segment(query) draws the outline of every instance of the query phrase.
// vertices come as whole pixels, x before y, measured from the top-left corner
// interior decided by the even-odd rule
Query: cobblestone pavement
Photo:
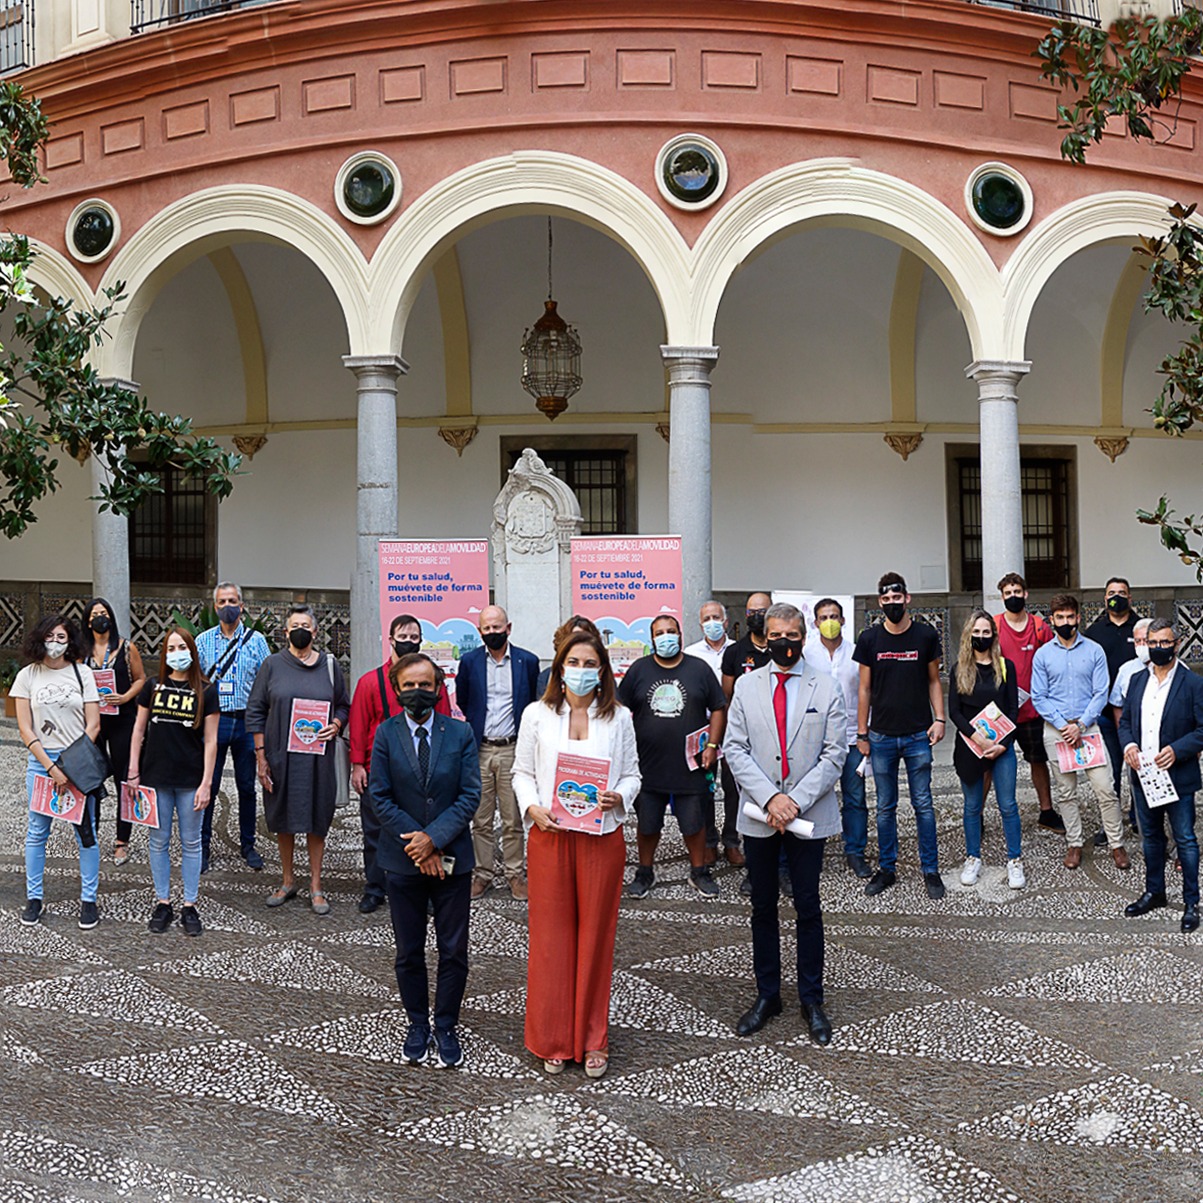
[[[666,835],[660,881],[647,901],[624,901],[615,960],[610,1075],[590,1084],[577,1066],[551,1080],[522,1048],[526,908],[496,889],[473,907],[472,967],[464,1016],[466,1066],[456,1071],[404,1067],[387,915],[359,916],[357,819],[340,814],[328,850],[332,916],[315,917],[302,897],[273,912],[262,901],[279,876],[273,847],[261,875],[241,866],[222,797],[213,872],[201,882],[202,938],[146,931],[152,896],[143,838],[125,868],[103,861],[98,929],[78,931],[76,863],[69,832],[54,833],[45,922],[23,929],[24,756],[10,721],[0,727],[0,1201],[198,1200],[357,1203],[410,1200],[736,1200],[907,1203],[1096,1200],[1199,1203],[1203,1191],[1203,939],[1180,935],[1178,881],[1169,910],[1126,921],[1121,908],[1141,890],[1140,860],[1125,874],[1095,855],[1075,874],[1060,868],[1061,839],[1034,830],[1035,798],[1024,796],[1027,889],[1007,889],[997,811],[987,814],[986,871],[977,889],[960,888],[960,794],[949,768],[937,770],[938,817],[948,898],[935,904],[923,893],[905,801],[899,886],[871,900],[833,856],[824,876],[832,1046],[822,1051],[806,1041],[796,1003],[751,1041],[734,1037],[733,1021],[752,999],[747,908],[735,870],[720,872],[721,899],[703,903],[691,889],[681,842]]]

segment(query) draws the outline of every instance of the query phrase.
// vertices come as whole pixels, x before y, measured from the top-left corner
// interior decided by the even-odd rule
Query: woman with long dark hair
[[[551,1074],[562,1072],[567,1061],[583,1062],[587,1076],[600,1079],[608,1065],[608,1018],[615,940],[625,858],[622,818],[640,790],[641,779],[631,714],[617,702],[613,672],[603,642],[588,631],[576,631],[563,640],[555,656],[544,696],[525,710],[520,725],[513,772],[515,794],[528,832],[529,950],[525,1044]],[[608,762],[606,789],[596,792],[601,824],[596,834],[563,828],[553,812],[558,760],[562,753]]]
[[[203,812],[210,803],[210,784],[215,766],[220,715],[217,689],[203,677],[193,636],[180,626],[169,629],[161,649],[157,676],[147,681],[138,699],[136,724],[132,736],[128,778],[131,784],[155,789],[159,824],[149,832],[149,851],[156,903],[148,924],[150,932],[163,933],[174,920],[170,884],[170,845],[173,821],[177,821],[180,840],[183,895],[180,923],[187,936],[200,936],[203,927],[196,908],[201,870],[201,832]]]
[[[101,702],[100,735],[96,742],[106,754],[112,767],[118,800],[116,811],[116,838],[113,849],[113,864],[121,867],[128,862],[131,824],[120,819],[119,784],[126,779],[129,766],[130,744],[137,716],[139,696],[145,683],[146,675],[140,653],[129,638],[122,638],[114,611],[106,599],[97,597],[90,600],[84,608],[85,640],[89,647],[86,664],[100,674],[96,679]]]
[[[28,752],[27,791],[30,808],[25,845],[27,903],[20,920],[27,925],[39,923],[43,910],[43,883],[47,843],[51,829],[51,816],[32,810],[38,778],[47,778],[60,790],[70,783],[65,773],[56,765],[61,753],[83,734],[95,741],[100,729],[99,698],[90,667],[80,663],[84,653],[79,631],[72,619],[56,613],[43,617],[29,633],[23,651],[28,663],[20,670],[9,692],[16,701],[19,735]],[[96,902],[99,873],[99,850],[96,838],[97,799],[91,795],[75,833],[80,852],[80,929],[94,928],[99,921]]]

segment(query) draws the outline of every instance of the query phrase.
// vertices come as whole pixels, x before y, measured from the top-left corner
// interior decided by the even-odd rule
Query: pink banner
[[[572,539],[571,559],[573,611],[591,618],[602,632],[616,676],[621,677],[629,664],[651,652],[651,623],[658,614],[671,614],[681,620],[682,572],[681,539],[674,536],[593,536]]]
[[[381,540],[379,544],[380,608],[384,657],[389,655],[388,631],[392,620],[400,614],[410,614],[420,621],[422,633],[422,650],[443,669],[453,709],[456,670],[461,656],[481,645],[478,629],[480,613],[489,603],[489,543],[483,540]]]

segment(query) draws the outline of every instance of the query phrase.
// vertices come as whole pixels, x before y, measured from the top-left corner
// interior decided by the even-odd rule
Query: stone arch
[[[631,182],[597,163],[572,155],[547,151],[521,151],[474,164],[440,181],[409,206],[385,236],[371,263],[371,300],[367,310],[374,316],[370,344],[375,354],[386,348],[399,355],[402,350],[405,326],[427,270],[442,251],[472,229],[507,216],[521,214],[558,215],[587,224],[621,244],[638,262],[659,298],[669,343],[687,338],[689,251],[681,235],[657,205]]]
[[[690,316],[691,338],[699,346],[712,342],[717,315],[726,287],[737,269],[760,249],[804,223],[823,223],[861,229],[896,242],[926,262],[948,288],[966,324],[974,358],[1001,358],[998,335],[1001,329],[1002,297],[998,272],[978,238],[947,206],[908,181],[858,166],[854,160],[827,158],[794,163],[770,173],[741,190],[710,222],[696,244]]]
[[[94,304],[95,296],[80,272],[68,258],[51,246],[31,238],[30,247],[36,253],[28,275],[30,281],[51,295],[71,300],[77,307],[88,307]]]
[[[367,327],[367,266],[352,240],[332,219],[307,201],[273,187],[246,185],[213,187],[190,195],[170,205],[141,227],[111,259],[100,287],[124,280],[128,299],[112,325],[113,338],[99,353],[98,369],[106,375],[129,379],[139,326],[163,284],[185,265],[215,250],[249,237],[274,242],[297,250],[315,265],[339,301],[347,326],[349,348],[353,352],[363,346]]]
[[[1005,344],[1002,359],[1023,360],[1029,322],[1037,300],[1053,274],[1076,253],[1103,242],[1130,241],[1141,235],[1155,235],[1165,231],[1170,200],[1150,193],[1114,192],[1089,196],[1067,204],[1050,215],[1026,236],[1002,272],[1004,299],[1003,339]]]

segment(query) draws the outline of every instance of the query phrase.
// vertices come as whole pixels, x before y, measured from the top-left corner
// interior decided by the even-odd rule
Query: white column
[[[397,480],[397,380],[409,367],[398,355],[343,356],[344,365],[356,376],[358,397],[357,428],[357,492],[356,563],[351,589],[352,682],[382,661],[377,548],[379,539],[397,535],[398,507]]]
[[[987,608],[1000,601],[996,582],[1008,572],[1024,573],[1024,555],[1017,387],[1020,381],[1030,371],[1031,363],[1024,361],[977,361],[966,367],[966,375],[976,381],[979,391],[983,596]]]
[[[710,374],[719,356],[719,347],[661,346],[661,354],[669,375],[670,405],[669,478],[668,491],[669,533],[681,536],[683,564],[683,612],[681,616],[683,632],[688,630],[702,603],[709,598],[712,590],[712,542]]]
[[[108,511],[100,512],[98,501],[93,503],[92,522],[92,587],[94,596],[104,597],[111,605],[122,635],[131,634],[131,603],[129,529],[128,517]],[[93,497],[99,498],[101,486],[109,484],[111,476],[103,461],[93,452],[90,458]],[[105,377],[101,383],[122,387],[136,393],[140,387],[134,382]]]

